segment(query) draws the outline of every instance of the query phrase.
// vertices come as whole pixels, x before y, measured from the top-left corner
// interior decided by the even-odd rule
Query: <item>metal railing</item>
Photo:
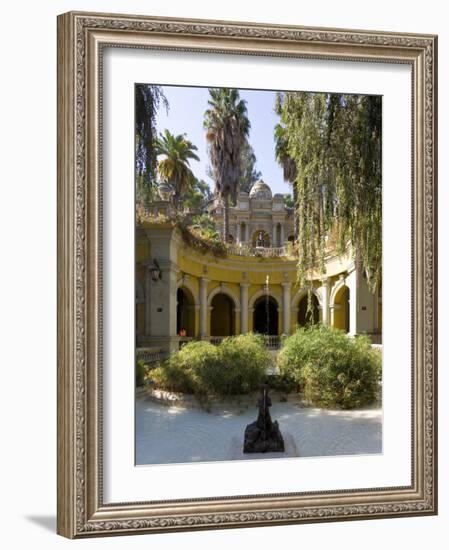
[[[141,360],[146,364],[151,364],[163,360],[166,356],[166,352],[162,352],[162,349],[159,347],[150,347],[146,348],[136,348],[136,356],[137,360]]]
[[[252,257],[275,258],[293,255],[293,247],[288,245],[280,247],[253,247],[243,243],[241,244],[227,244],[226,249],[229,254],[240,256]]]
[[[281,345],[281,337],[277,335],[262,335],[266,348],[270,350],[276,350],[280,349]],[[202,338],[203,341],[207,341],[214,345],[220,345],[226,337],[224,336],[211,336]]]
[[[224,336],[212,336],[207,338],[207,339],[211,344],[215,345],[219,345],[222,343],[225,338]]]
[[[277,335],[263,335],[264,340],[265,344],[265,347],[270,350],[279,350],[281,347],[281,337]]]
[[[191,337],[186,337],[182,336],[184,337],[179,337],[179,349],[180,349],[185,345],[190,342],[195,340],[195,338]]]
[[[168,352],[164,351],[159,347],[147,347],[143,348],[137,348],[136,353],[137,360],[141,360],[146,364],[151,364],[165,359],[169,356]],[[179,350],[188,343],[194,341],[205,341],[215,345],[220,345],[226,337],[224,336],[209,336],[198,339],[200,338],[190,337],[179,337]],[[281,349],[282,345],[282,337],[278,335],[262,335],[262,336],[266,349],[273,351]],[[381,335],[377,334],[369,334],[373,347],[381,348],[382,344]]]

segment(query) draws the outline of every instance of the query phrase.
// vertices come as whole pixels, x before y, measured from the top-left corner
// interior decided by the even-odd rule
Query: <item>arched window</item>
[[[257,230],[257,231],[253,233],[252,242],[252,246],[255,247],[270,247],[270,237],[269,235],[266,231],[262,230]]]
[[[349,306],[350,300],[350,292],[349,288],[344,284],[338,291],[335,297],[334,304],[334,320],[333,327],[341,329],[345,331],[345,332],[349,332],[350,328],[350,310]]]
[[[257,332],[261,334],[274,335],[278,335],[278,309],[277,304],[274,298],[268,295],[266,296],[260,296],[256,301],[254,305],[253,322],[253,326],[254,332]]]
[[[212,298],[211,305],[212,308],[211,313],[211,336],[230,336],[235,334],[235,324],[234,320],[235,314],[235,310],[233,301],[230,297],[223,293],[219,293]]]
[[[184,335],[190,337],[194,337],[195,326],[195,310],[193,297],[190,291],[185,288],[178,288],[177,293],[177,335]]]

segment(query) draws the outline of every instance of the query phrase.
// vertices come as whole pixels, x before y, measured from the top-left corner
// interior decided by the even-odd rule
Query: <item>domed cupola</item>
[[[254,184],[251,189],[249,194],[249,198],[253,200],[272,200],[272,192],[270,188],[263,180],[260,180]]]

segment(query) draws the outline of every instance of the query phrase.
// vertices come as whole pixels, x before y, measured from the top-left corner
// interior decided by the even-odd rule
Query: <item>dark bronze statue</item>
[[[277,421],[272,421],[269,409],[272,405],[271,399],[268,394],[268,386],[264,384],[261,388],[261,395],[258,400],[259,413],[256,421],[248,425],[245,430],[243,452],[248,453],[280,452],[284,452],[284,441]]]

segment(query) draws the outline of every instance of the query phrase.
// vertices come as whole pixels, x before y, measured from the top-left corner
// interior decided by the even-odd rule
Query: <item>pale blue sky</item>
[[[205,180],[213,190],[213,181],[207,176],[206,171],[209,164],[204,128],[203,127],[204,113],[208,107],[207,103],[209,96],[208,88],[173,86],[161,86],[170,106],[168,116],[163,106],[158,110],[156,122],[158,133],[167,128],[171,133],[176,135],[186,133],[189,140],[198,147],[198,154],[200,161],[190,160],[192,170],[197,178]],[[283,181],[282,172],[274,157],[274,127],[279,118],[274,111],[275,92],[255,90],[240,90],[240,97],[247,101],[248,116],[251,126],[249,140],[255,152],[257,160],[256,168],[260,171],[265,182],[269,184],[272,189],[273,193],[286,193],[290,192],[289,186]]]

